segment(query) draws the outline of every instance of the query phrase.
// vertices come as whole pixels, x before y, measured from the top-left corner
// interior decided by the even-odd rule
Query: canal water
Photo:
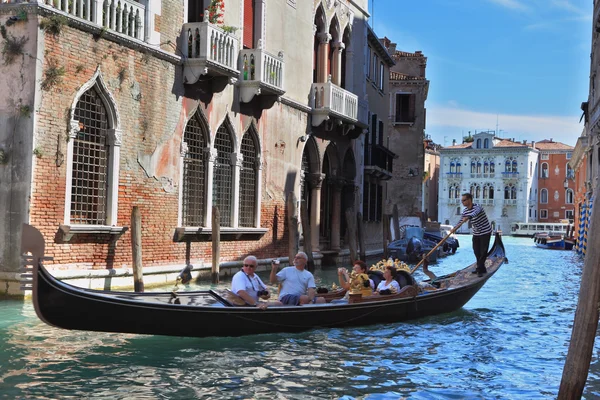
[[[504,237],[509,263],[503,266],[464,308],[456,312],[409,322],[348,329],[320,329],[298,334],[276,334],[229,338],[210,338],[204,339],[65,331],[47,326],[37,319],[30,302],[0,301],[0,399],[54,399],[71,398],[112,399],[370,399],[543,399],[556,397],[568,348],[581,276],[582,261],[572,252],[535,249],[532,239]],[[461,246],[455,255],[443,259],[430,269],[439,275],[460,268],[473,261],[469,236],[459,236]],[[584,397],[590,399],[600,397],[600,369],[596,344]],[[335,269],[325,269],[317,273],[321,284],[329,284],[336,279]]]

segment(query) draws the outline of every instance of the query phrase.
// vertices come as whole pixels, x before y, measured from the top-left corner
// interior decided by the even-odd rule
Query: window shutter
[[[254,0],[244,0],[244,15],[243,38],[243,46],[246,48],[254,48],[254,15],[255,17],[254,9]]]
[[[401,94],[397,93],[396,96],[396,103],[395,122],[402,122],[402,101],[403,99]]]
[[[379,144],[383,146],[384,144],[384,126],[383,121],[379,121]]]
[[[372,114],[371,119],[372,117],[371,126],[371,139],[372,137],[371,144],[375,145],[376,143],[377,145],[377,114]]]
[[[412,93],[409,97],[409,104],[408,117],[408,121],[406,122],[415,122],[415,97],[417,97],[413,94]]]

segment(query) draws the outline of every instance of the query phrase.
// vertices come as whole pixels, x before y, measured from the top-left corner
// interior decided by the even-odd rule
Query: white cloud
[[[529,7],[517,0],[488,0],[491,1],[491,2],[506,8],[513,10],[517,10],[524,11],[529,10]]]
[[[456,139],[459,143],[463,134],[467,135],[467,131],[495,130],[497,121],[500,132],[499,136],[505,138],[513,138],[517,140],[538,141],[551,138],[556,141],[574,146],[583,129],[583,124],[579,124],[579,116],[524,115],[504,114],[499,115],[460,108],[436,105],[427,105],[427,133],[432,135],[433,140],[443,145],[450,145],[439,138],[447,138]]]

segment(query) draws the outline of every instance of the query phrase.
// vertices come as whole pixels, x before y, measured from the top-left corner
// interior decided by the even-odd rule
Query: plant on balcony
[[[225,8],[224,0],[212,0],[207,8],[208,14],[208,19],[210,23],[215,24],[222,24],[224,23],[223,19],[224,15],[224,6]]]
[[[49,17],[44,18],[40,21],[39,26],[42,30],[55,36],[58,36],[64,26],[68,25],[68,17],[56,14]]]

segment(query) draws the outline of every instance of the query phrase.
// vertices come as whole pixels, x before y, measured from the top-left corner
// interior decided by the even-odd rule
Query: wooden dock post
[[[365,230],[363,220],[362,213],[358,212],[356,216],[357,226],[358,231],[359,251],[359,256],[360,260],[365,261],[366,261],[366,253],[365,234]]]
[[[311,233],[311,229],[309,223],[308,209],[305,201],[301,201],[300,209],[301,213],[301,220],[304,243],[303,248],[308,257],[307,268],[310,273],[314,272],[315,266],[312,249]]]
[[[384,259],[388,259],[389,255],[388,245],[390,240],[391,240],[390,235],[390,216],[387,214],[383,214],[382,218],[383,224],[382,222],[383,234],[383,253]]]
[[[219,284],[219,276],[220,268],[219,270],[220,256],[220,213],[218,207],[213,207],[212,210],[212,260],[211,279],[213,284]]]
[[[289,240],[289,245],[288,249],[289,257],[289,264],[292,265],[294,257],[298,252],[298,222],[296,201],[296,197],[294,193],[289,191],[287,201],[288,222]]]
[[[600,235],[589,235],[591,241],[588,245],[581,280],[579,296],[570,343],[557,398],[561,400],[574,399],[580,399],[587,379],[599,320],[598,305],[600,298],[600,256]],[[594,200],[592,218],[589,233],[600,228],[600,196],[596,195]]]
[[[393,221],[392,221],[394,229],[393,236],[395,240],[401,239],[400,238],[400,231],[399,218],[399,214],[397,204],[394,204],[392,218],[393,216]]]
[[[134,289],[135,292],[144,292],[144,290],[142,256],[142,242],[141,238],[142,234],[141,214],[138,206],[133,206],[130,223],[131,227],[132,260],[133,267]]]
[[[356,235],[357,237],[356,228],[356,219],[353,208],[346,208],[345,214],[347,225],[347,229],[348,243],[350,254],[351,263],[353,264],[358,258],[357,254],[357,250]]]

